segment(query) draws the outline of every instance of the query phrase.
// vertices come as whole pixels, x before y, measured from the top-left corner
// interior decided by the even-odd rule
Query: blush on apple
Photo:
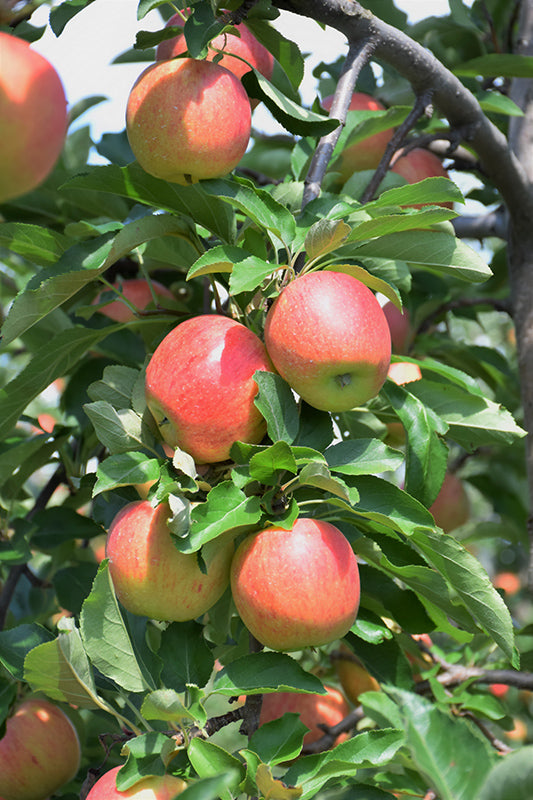
[[[444,532],[448,533],[463,525],[468,521],[470,514],[470,506],[467,493],[462,482],[454,473],[446,472],[441,488],[434,502],[429,509],[433,516],[436,523]]]
[[[164,338],[152,356],[146,370],[146,400],[164,439],[170,446],[184,449],[200,464],[228,460],[231,445],[238,439],[253,444],[260,442],[266,432],[266,423],[254,403],[258,388],[253,378],[255,370],[274,371],[263,343],[250,329],[230,318],[212,314],[194,317],[179,324]]]
[[[124,607],[133,613],[159,620],[172,621],[188,621],[202,615],[218,601],[229,583],[229,571],[234,549],[233,542],[216,539],[209,542],[202,548],[202,556],[207,572],[203,572],[198,562],[198,554],[184,554],[177,550],[167,525],[171,512],[168,504],[162,503],[154,509],[148,501],[134,501],[123,508],[115,517],[110,527],[106,544],[106,555],[109,560],[109,570],[117,596]]]
[[[273,721],[281,717],[286,713],[299,713],[301,722],[309,728],[303,739],[304,747],[316,741],[324,736],[324,731],[319,725],[323,724],[331,728],[340,723],[350,713],[350,707],[342,693],[333,686],[325,686],[327,695],[284,692],[268,693],[263,696],[259,725]],[[346,732],[338,736],[332,746],[346,740],[349,736]]]
[[[5,735],[0,739],[0,795],[7,800],[44,800],[74,778],[80,766],[80,745],[77,733],[71,721],[61,709],[53,703],[36,697],[30,697],[22,702],[13,715],[7,719]]]
[[[119,791],[116,786],[117,773],[121,767],[117,766],[109,770],[99,778],[88,793],[86,800],[172,800],[187,788],[187,784],[181,779],[168,774],[161,776],[149,776],[140,780],[129,789],[124,791]]]
[[[303,274],[288,284],[274,302],[267,315],[265,327],[265,342],[268,353],[276,369],[292,388],[310,405],[318,409],[333,412],[347,411],[366,402],[378,393],[386,378],[391,356],[391,341],[388,323],[379,302],[368,287],[352,276],[341,272],[320,271]]]
[[[403,177],[408,184],[416,183],[428,177],[443,177],[448,178],[449,176],[440,159],[432,152],[423,148],[415,148],[405,152],[400,150],[396,153],[391,161],[391,171]],[[449,202],[443,202],[438,204],[446,208],[453,208],[453,203]],[[418,208],[423,208],[425,204],[415,204],[411,207]]]
[[[345,635],[355,621],[359,604],[360,593],[359,572],[356,557],[347,539],[338,528],[328,522],[299,517],[290,530],[274,527],[264,529],[248,536],[239,544],[231,566],[231,585],[234,602],[242,620],[248,629],[261,643],[274,650],[293,650],[326,644]]]
[[[166,286],[155,280],[151,280],[152,290],[146,278],[137,278],[114,282],[115,287],[121,291],[125,298],[129,301],[139,310],[144,310],[154,302],[153,292],[157,302],[164,302],[165,298],[175,300],[173,293]],[[134,319],[135,315],[131,308],[120,299],[115,299],[99,309],[100,313],[117,322],[127,322]],[[99,304],[102,300],[102,292],[93,301],[93,305]]]
[[[232,72],[213,62],[188,58],[178,58],[154,63],[141,73],[129,95],[126,114],[126,126],[129,143],[137,160],[144,170],[153,176],[184,185],[206,179],[222,177],[232,170],[243,156],[249,141],[251,129],[251,109],[248,97],[241,82]]]
[[[365,170],[375,169],[378,165],[393,134],[393,128],[379,132],[353,144],[348,144],[335,162],[333,168],[341,174],[344,182],[355,172]],[[367,94],[360,92],[354,92],[348,110],[382,111],[386,108],[378,100]],[[334,96],[328,96],[322,102],[323,109],[330,111]]]
[[[67,130],[67,111],[65,94],[62,83],[54,67],[41,55],[32,49],[26,41],[4,32],[0,33],[0,203],[22,195],[37,187],[51,172],[62,150]]]

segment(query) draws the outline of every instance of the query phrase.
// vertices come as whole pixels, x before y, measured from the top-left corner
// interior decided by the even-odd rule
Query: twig
[[[239,731],[250,738],[259,726],[259,720],[262,706],[263,694],[247,695],[242,715],[243,723]],[[249,649],[251,653],[262,652],[263,646],[251,633],[249,636]]]
[[[354,709],[342,720],[334,726],[330,727],[320,722],[317,726],[324,730],[324,736],[305,746],[302,750],[303,755],[319,753],[331,748],[339,735],[345,733],[352,731],[360,720],[365,716],[361,706],[359,706]]]
[[[479,729],[495,750],[502,754],[507,754],[513,750],[510,747],[497,738],[487,727],[483,722],[470,711],[466,710],[461,710],[458,715],[467,718],[473,722]]]

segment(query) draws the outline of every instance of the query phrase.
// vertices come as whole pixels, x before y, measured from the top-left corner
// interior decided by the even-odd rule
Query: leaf
[[[306,235],[304,247],[308,257],[311,260],[318,258],[336,249],[348,238],[351,232],[351,227],[341,220],[320,219],[311,226]]]
[[[230,290],[234,295],[246,291],[252,291],[260,285],[265,278],[275,271],[281,268],[276,264],[271,264],[239,247],[228,245],[219,245],[210,249],[197,260],[191,267],[187,275],[187,279],[220,272],[230,273]]]
[[[340,497],[350,504],[356,505],[359,499],[359,496],[356,489],[347,486],[341,479],[333,477],[325,464],[314,462],[305,465],[299,474],[298,479],[299,484],[303,486],[312,486],[336,496]]]
[[[240,657],[224,667],[215,677],[213,690],[221,694],[231,696],[243,693],[250,694],[257,694],[286,691],[299,691],[303,692],[325,694],[325,690],[318,678],[304,670],[293,658],[286,654],[270,652],[261,652]]]
[[[296,800],[302,796],[302,787],[288,786],[282,781],[273,777],[270,769],[266,764],[260,763],[257,768],[255,779],[260,796],[266,800]]]
[[[138,661],[115,595],[107,562],[103,561],[95,578],[91,592],[84,602],[80,617],[80,631],[87,654],[96,668],[104,675],[114,681],[126,691],[141,692],[153,686],[153,680],[142,668]]]
[[[166,686],[180,692],[185,692],[187,685],[193,684],[203,687],[209,680],[213,671],[214,661],[212,652],[203,635],[203,626],[193,621],[180,623],[176,622],[169,624],[161,634],[161,642],[157,653],[163,662],[162,680]]]
[[[297,757],[301,752],[304,735],[308,732],[308,728],[301,720],[299,714],[288,713],[273,721],[262,724],[251,737],[249,743],[249,748],[260,757],[262,761],[272,765],[281,764]]]
[[[245,776],[244,766],[237,758],[229,753],[222,747],[210,741],[194,737],[191,741],[187,751],[190,762],[200,778],[216,777],[221,774],[228,773],[234,775],[234,782],[232,786],[232,792],[228,789],[221,793],[221,798],[231,800],[231,798],[238,794],[237,788]]]
[[[280,479],[280,474],[285,471],[288,471],[295,475],[297,471],[297,464],[291,448],[285,441],[277,441],[271,446],[253,455],[249,462],[250,476],[259,482],[269,485],[277,485]]]
[[[464,197],[460,189],[452,180],[439,176],[435,176],[424,179],[413,184],[405,184],[388,189],[382,192],[378,198],[365,206],[366,211],[375,213],[375,209],[381,209],[388,206],[408,206],[425,203],[434,205],[444,202],[453,202],[464,203]],[[450,213],[449,209],[424,208],[415,210],[407,208],[403,216],[411,217],[413,223],[420,220],[422,224],[427,217],[428,221],[433,217],[438,222],[438,212],[445,212]],[[386,215],[385,217],[378,216],[369,221],[364,221],[354,229],[353,236],[360,238],[358,229],[362,226],[362,231],[366,228],[372,230],[372,226],[390,218]]]
[[[159,479],[160,469],[159,461],[135,450],[123,453],[109,456],[98,465],[96,473],[97,478],[93,491],[93,497],[104,492],[123,486],[142,484]]]
[[[331,472],[348,475],[356,475],[373,474],[390,471],[396,471],[403,461],[401,453],[387,446],[377,439],[347,439],[330,446],[323,452]]]
[[[147,694],[144,698],[141,708],[141,714],[148,720],[157,720],[174,722],[176,725],[180,726],[193,723],[196,718],[184,705],[180,695],[172,689],[159,689]],[[201,724],[205,724],[207,717],[206,715]]]
[[[240,774],[231,771],[219,774],[214,777],[204,777],[190,783],[186,789],[178,795],[181,800],[218,800],[227,791],[234,791],[236,784],[240,778]]]
[[[30,623],[17,626],[8,630],[0,631],[0,662],[11,675],[18,680],[22,680],[24,668],[24,659],[29,652],[41,644],[52,641],[54,637],[51,632],[39,624],[35,623]]]
[[[50,25],[57,38],[63,31],[68,22],[94,0],[64,0],[60,5],[51,9],[50,14]]]
[[[373,274],[363,267],[355,264],[333,264],[325,267],[325,271],[333,271],[348,274],[355,278],[363,283],[375,292],[380,292],[393,302],[396,306],[399,302],[397,292],[384,280]]]
[[[72,242],[68,237],[52,229],[32,224],[20,223],[2,223],[0,227],[0,246],[5,247],[12,252],[20,255],[38,265],[43,266],[55,263]]]
[[[153,445],[153,439],[142,417],[129,408],[117,410],[105,401],[97,401],[84,405],[84,410],[91,421],[97,436],[102,445],[106,447],[113,456],[119,454]]]
[[[430,207],[426,207],[413,213],[392,213],[359,223],[353,230],[347,241],[352,242],[362,241],[381,236],[408,230],[430,228],[436,224],[453,218],[458,215],[450,209]],[[414,202],[427,203],[430,191],[432,196],[430,202],[440,202],[440,196],[435,197],[435,190],[427,185],[417,184],[406,185],[405,189],[410,191],[404,195],[398,193],[398,205]],[[425,179],[431,181],[445,180],[444,178]]]
[[[506,755],[489,772],[476,800],[529,800],[533,795],[533,745],[528,745]]]
[[[291,444],[297,436],[299,426],[298,407],[292,391],[286,382],[278,375],[273,373],[257,371],[253,377],[259,388],[259,391],[254,401],[255,404],[267,422],[267,430],[270,437],[274,442],[282,440]]]
[[[492,53],[475,58],[461,64],[453,70],[457,75],[491,77],[514,77],[529,78],[533,77],[533,56],[503,53],[499,54]]]

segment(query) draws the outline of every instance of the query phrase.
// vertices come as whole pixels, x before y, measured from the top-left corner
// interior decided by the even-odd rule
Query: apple
[[[333,727],[342,721],[350,712],[350,707],[342,693],[336,688],[329,686],[325,686],[328,695],[285,692],[264,694],[263,698],[260,716],[259,725],[275,720],[290,712],[299,714],[301,722],[310,729],[303,739],[304,747],[323,737],[325,732],[319,725],[323,724],[329,727]],[[332,746],[349,738],[347,732],[338,736]]]
[[[391,342],[388,323],[380,305],[375,296],[367,286],[352,276],[341,272],[319,271],[299,276],[285,287],[276,299],[267,314],[265,326],[265,345],[275,367],[288,384],[310,405],[318,409],[333,412],[347,411],[364,403],[378,393],[386,378],[391,356]]]
[[[0,739],[0,794],[4,800],[43,800],[73,779],[78,771],[80,764],[80,745],[77,733],[71,721],[59,707],[50,701],[31,696],[20,704],[13,715],[7,718],[5,735]]]
[[[187,785],[182,779],[168,774],[161,776],[150,776],[142,779],[136,783],[128,790],[120,791],[116,788],[116,776],[121,767],[117,766],[109,770],[98,779],[87,795],[86,800],[119,800],[124,797],[133,800],[174,800],[175,796],[184,791]]]
[[[521,588],[521,582],[519,577],[516,573],[508,571],[504,571],[496,574],[493,579],[492,582],[495,587],[501,589],[509,596],[517,594]]]
[[[177,325],[161,342],[150,359],[146,372],[146,401],[167,444],[186,450],[198,464],[228,460],[232,443],[239,440],[254,444],[260,442],[266,433],[266,422],[254,403],[258,388],[253,378],[255,371],[274,371],[265,348],[258,336],[239,322],[221,315],[208,314],[191,318]]]
[[[437,525],[447,533],[463,525],[468,521],[470,514],[470,510],[468,497],[462,482],[456,475],[450,472],[446,472],[441,488],[435,500],[429,509],[432,514]]]
[[[127,136],[135,157],[144,170],[153,176],[184,185],[206,179],[222,177],[236,166],[246,151],[251,131],[251,109],[249,99],[240,80],[226,68],[210,61],[187,58],[179,58],[156,62],[143,71],[132,88],[127,102],[126,119]]]
[[[24,40],[0,31],[0,203],[25,194],[42,183],[52,170],[61,152],[67,132],[67,107],[65,93],[60,77],[48,60],[34,50]]]
[[[274,526],[252,533],[239,544],[231,565],[231,588],[237,610],[246,627],[261,643],[274,650],[292,651],[307,647],[323,645],[343,637],[354,623],[358,610],[360,595],[359,571],[355,555],[347,539],[338,528],[328,522],[306,518],[298,518],[290,531]]]
[[[415,148],[406,152],[402,150],[397,151],[391,161],[391,171],[403,177],[408,184],[416,183],[428,177],[443,177],[448,178],[449,176],[440,159],[432,152],[423,148]],[[449,202],[444,202],[437,204],[446,208],[453,208],[453,203]],[[412,208],[423,208],[425,204],[413,204]]]
[[[163,503],[155,508],[147,501],[140,500],[128,504],[116,515],[111,524],[106,543],[106,556],[109,560],[109,569],[118,599],[126,609],[135,614],[166,621],[188,621],[200,616],[213,606],[221,596],[229,583],[229,571],[234,549],[233,541],[216,539],[209,542],[202,548],[202,556],[207,572],[201,570],[197,553],[184,554],[177,549],[167,525],[171,512],[168,504]]]
[[[150,285],[145,278],[116,281],[114,285],[137,309],[143,310],[154,302]],[[117,322],[127,322],[135,319],[135,314],[120,298],[111,302],[99,309],[100,313]],[[151,280],[152,289],[158,302],[166,299],[175,300],[173,293],[165,286],[156,280]],[[99,304],[102,300],[102,292],[93,301],[93,305]]]
[[[335,669],[343,690],[347,698],[355,705],[359,705],[359,696],[365,692],[370,691],[379,691],[381,687],[377,680],[368,672],[357,658],[346,645],[342,644],[334,660]]]
[[[224,54],[217,63],[229,70],[239,79],[250,70],[249,64],[270,81],[274,66],[274,59],[272,55],[256,38],[243,22],[234,26],[239,35],[230,32],[218,35],[209,44],[207,59],[211,61],[223,50]],[[187,46],[184,34],[179,34],[175,37],[164,41],[159,44],[156,51],[156,60],[171,59],[186,52]],[[183,26],[190,10],[186,9],[170,17],[165,27],[174,26]],[[253,108],[257,105],[258,100],[251,100]],[[240,58],[244,59],[248,64],[244,63]],[[241,57],[236,59],[234,55]]]
[[[420,368],[417,364],[410,362],[394,362],[390,364],[388,372],[388,378],[389,378],[398,385],[402,385],[422,379],[422,374]]]
[[[343,181],[347,180],[354,172],[373,169],[377,167],[393,134],[393,128],[379,132],[353,144],[346,146],[334,164],[334,170],[341,174]],[[349,110],[381,111],[386,109],[378,100],[367,94],[360,92],[354,92],[350,103]],[[330,111],[333,99],[333,95],[322,100],[322,105],[325,110]]]
[[[504,697],[508,693],[509,689],[509,685],[505,684],[498,683],[494,683],[489,685],[489,690],[495,697],[500,698]]]
[[[392,351],[397,354],[406,353],[410,345],[413,333],[411,325],[410,315],[407,309],[400,311],[394,303],[387,301],[382,307],[390,329],[392,347]]]

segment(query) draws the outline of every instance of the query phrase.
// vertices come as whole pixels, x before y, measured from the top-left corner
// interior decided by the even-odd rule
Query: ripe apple
[[[209,46],[207,60],[212,61],[221,50],[225,53],[217,63],[229,70],[240,79],[251,68],[239,58],[246,61],[266,78],[271,79],[274,65],[274,59],[272,55],[256,38],[243,22],[234,26],[239,35],[232,33],[220,34],[213,39]],[[179,34],[175,37],[164,41],[159,44],[156,51],[156,60],[171,59],[186,52],[187,46],[184,34]],[[174,26],[184,26],[185,18],[189,16],[189,10],[186,9],[170,17],[165,27]],[[257,104],[258,100],[251,100],[253,108]],[[241,58],[233,57],[235,55]]]
[[[342,693],[336,688],[329,686],[325,686],[328,695],[314,694],[304,694],[288,692],[270,693],[263,696],[259,725],[276,720],[286,713],[298,713],[302,723],[310,729],[303,739],[304,747],[321,738],[325,732],[318,724],[324,724],[331,728],[341,722],[350,713],[350,707]],[[332,746],[350,738],[346,732],[338,736]]]
[[[149,282],[143,278],[115,281],[115,287],[121,291],[125,298],[129,301],[139,310],[143,310],[154,302]],[[135,318],[134,312],[120,298],[110,302],[99,310],[100,313],[117,322],[128,322]],[[151,282],[156,299],[164,302],[165,298],[175,300],[173,293],[165,286],[158,281],[152,280]],[[94,306],[102,301],[102,292],[93,301]]]
[[[505,684],[498,683],[494,683],[489,685],[489,690],[495,697],[499,698],[504,697],[508,693],[509,689],[509,685]]]
[[[519,577],[516,573],[508,571],[504,571],[496,574],[493,579],[492,582],[495,587],[503,590],[509,596],[517,594],[521,588],[521,581]]]
[[[166,521],[172,516],[168,504],[162,503],[154,509],[148,501],[134,501],[126,506],[116,515],[111,524],[106,544],[106,555],[109,560],[109,568],[117,596],[124,607],[133,613],[159,620],[172,621],[188,621],[202,615],[217,602],[229,583],[229,571],[234,549],[233,542],[213,540],[204,546],[201,553],[208,573],[202,572],[198,563],[197,554],[183,554],[175,546]]]
[[[344,182],[355,172],[364,170],[375,169],[378,165],[393,134],[393,129],[388,129],[377,133],[344,148],[338,159],[336,159],[334,166],[335,171],[340,172]],[[350,103],[349,110],[381,111],[386,109],[379,101],[367,94],[360,92],[354,92]],[[322,102],[323,109],[330,111],[334,96],[328,96]]]
[[[413,333],[411,325],[410,315],[407,309],[399,310],[393,302],[387,301],[382,307],[390,329],[392,347],[392,351],[397,354],[406,353],[410,345]]]
[[[253,444],[260,442],[266,431],[266,422],[253,402],[259,388],[253,379],[254,371],[273,371],[272,365],[262,342],[252,331],[233,319],[218,315],[201,315],[180,323],[164,338],[152,356],[146,370],[146,401],[167,444],[186,450],[199,464],[228,460],[231,446],[237,439]]]
[[[189,58],[177,58],[152,64],[140,74],[129,95],[126,113],[126,125],[128,140],[138,162],[150,175],[184,185],[206,179],[222,177],[232,170],[243,156],[249,141],[251,129],[251,109],[249,99],[240,80],[231,72],[218,64],[208,61]]]
[[[273,526],[247,536],[238,547],[231,565],[231,583],[233,598],[238,612],[247,628],[261,643],[274,650],[296,650],[306,647],[324,645],[345,635],[354,622],[358,610],[360,594],[359,572],[356,558],[348,541],[338,528],[325,521],[299,517],[289,531]]]
[[[377,680],[365,669],[361,663],[346,645],[342,644],[334,660],[335,669],[343,690],[347,698],[355,705],[359,705],[359,696],[365,692],[370,691],[379,691],[381,687]]]
[[[437,525],[448,533],[464,524],[468,521],[470,514],[469,500],[463,484],[457,476],[451,472],[447,472],[440,490],[434,502],[429,509],[432,514]]]
[[[121,767],[117,766],[104,773],[93,786],[87,796],[86,800],[119,800],[124,797],[133,800],[174,800],[175,796],[183,792],[187,785],[183,780],[168,774],[161,776],[150,776],[141,780],[125,791],[119,791],[116,787],[116,776]]]
[[[54,67],[41,55],[35,51],[24,40],[0,31],[0,203],[15,198],[28,192],[41,184],[52,170],[62,150],[67,130],[67,113],[65,92],[60,78]]]
[[[71,721],[58,706],[49,701],[30,696],[20,704],[13,715],[7,719],[5,735],[0,739],[0,794],[4,800],[43,800],[74,778],[80,766],[80,743],[75,729]]]
[[[443,166],[441,160],[432,152],[423,148],[415,148],[406,152],[400,150],[396,152],[391,161],[391,171],[403,177],[408,184],[412,184],[429,177],[449,177],[448,173]],[[444,202],[437,204],[446,208],[453,208],[453,203],[449,202]],[[411,207],[418,208],[423,208],[425,204],[415,204]]]
[[[318,409],[333,412],[346,411],[364,403],[378,393],[386,378],[391,356],[391,343],[388,323],[379,303],[370,289],[357,279],[345,273],[329,271],[306,273],[288,284],[274,302],[267,315],[265,327],[265,342],[268,353],[279,373],[308,404]]]

